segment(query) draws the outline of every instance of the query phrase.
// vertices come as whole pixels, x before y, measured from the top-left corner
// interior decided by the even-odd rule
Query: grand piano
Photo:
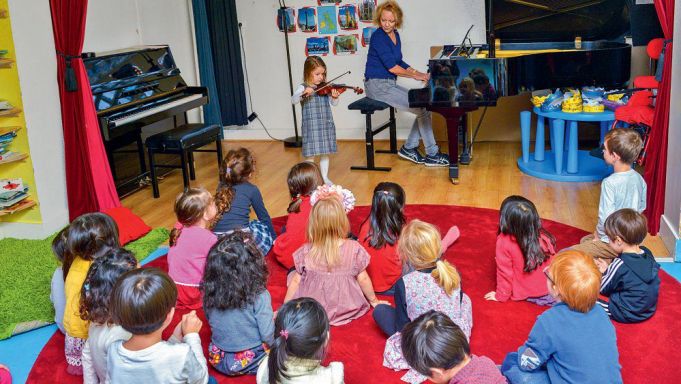
[[[459,184],[459,127],[464,129],[464,142],[461,160],[468,156],[465,114],[481,107],[495,107],[499,97],[517,95],[524,92],[565,87],[598,86],[608,88],[624,88],[630,77],[631,46],[625,43],[623,37],[629,28],[627,1],[616,0],[488,0],[486,4],[487,44],[472,44],[466,35],[459,44],[434,47],[435,53],[429,61],[428,66],[431,77],[426,88],[409,90],[409,107],[424,108],[444,116],[447,126],[450,161],[449,176],[454,184]]]
[[[172,124],[160,125],[160,131],[170,129],[186,121],[186,111],[208,104],[208,93],[205,87],[188,86],[182,78],[168,46],[142,46],[103,54],[83,53],[83,59],[90,83],[95,107],[107,155],[119,196],[139,188],[140,184],[144,184],[148,174],[146,165],[143,139],[144,128],[164,120],[172,118]]]

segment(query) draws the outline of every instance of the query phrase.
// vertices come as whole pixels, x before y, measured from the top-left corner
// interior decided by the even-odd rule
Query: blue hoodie
[[[608,308],[613,319],[623,323],[634,323],[643,321],[649,318],[655,313],[659,290],[660,280],[658,274],[660,267],[648,248],[641,246],[642,254],[630,253],[623,253],[608,266],[602,278],[600,291],[602,295],[609,296],[609,303]]]

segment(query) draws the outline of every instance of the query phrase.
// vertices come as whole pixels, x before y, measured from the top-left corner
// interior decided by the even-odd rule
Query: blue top
[[[382,28],[378,28],[371,36],[370,43],[365,70],[365,79],[396,79],[397,76],[388,71],[396,65],[406,69],[410,67],[407,63],[402,60],[401,41],[399,33],[395,30],[396,44],[393,43],[391,39]]]
[[[221,351],[234,352],[239,352],[254,348],[264,343],[271,345],[274,340],[274,332],[273,311],[271,303],[271,297],[268,291],[264,290],[255,299],[253,303],[247,305],[243,308],[223,310],[213,308],[206,310],[206,316],[212,332],[211,340]]]
[[[546,368],[551,383],[587,383],[622,383],[615,329],[608,316],[600,306],[595,304],[589,312],[585,313],[572,310],[562,301],[546,311],[538,317],[525,344],[518,349],[518,363],[521,370],[528,371]]]
[[[212,230],[216,233],[221,233],[236,229],[242,229],[248,227],[250,211],[252,206],[259,220],[266,224],[273,238],[277,238],[273,227],[271,219],[264,205],[262,196],[258,188],[254,185],[248,182],[244,182],[233,186],[234,194],[229,210],[224,213],[220,220]]]

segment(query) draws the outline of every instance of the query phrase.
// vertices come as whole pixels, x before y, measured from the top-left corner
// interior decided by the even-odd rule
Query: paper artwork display
[[[375,27],[364,27],[362,31],[362,35],[361,42],[363,47],[366,47],[370,45],[370,41],[372,34],[378,29]]]
[[[338,8],[338,23],[341,30],[356,30],[358,27],[356,7],[353,5],[345,5]]]
[[[318,5],[331,4],[335,5],[340,4],[342,0],[319,0],[317,1]]]
[[[306,46],[305,50],[306,56],[314,55],[321,56],[325,56],[329,53],[329,49],[330,41],[329,37],[311,37],[306,39]]]
[[[376,6],[376,0],[360,0],[357,5],[359,17],[359,20],[363,22],[372,22],[374,17]]]
[[[336,17],[336,6],[318,6],[317,9],[319,32],[321,34],[334,34],[338,32],[338,27]]]
[[[316,10],[312,7],[305,7],[298,10],[298,26],[301,32],[305,32],[309,33],[317,31]]]
[[[334,43],[333,47],[334,53],[338,55],[349,54],[353,54],[357,51],[358,47],[358,40],[357,35],[338,35],[334,37]]]
[[[296,31],[295,18],[295,10],[292,8],[286,8],[285,10],[279,9],[277,12],[276,23],[278,28],[280,32],[284,32],[284,29],[282,25],[282,20],[286,26],[289,33]]]

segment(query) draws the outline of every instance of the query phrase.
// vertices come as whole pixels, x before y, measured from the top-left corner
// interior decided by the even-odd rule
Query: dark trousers
[[[384,304],[379,304],[374,308],[373,315],[374,320],[381,329],[387,336],[391,336],[398,331],[396,325],[396,310],[392,306]]]

